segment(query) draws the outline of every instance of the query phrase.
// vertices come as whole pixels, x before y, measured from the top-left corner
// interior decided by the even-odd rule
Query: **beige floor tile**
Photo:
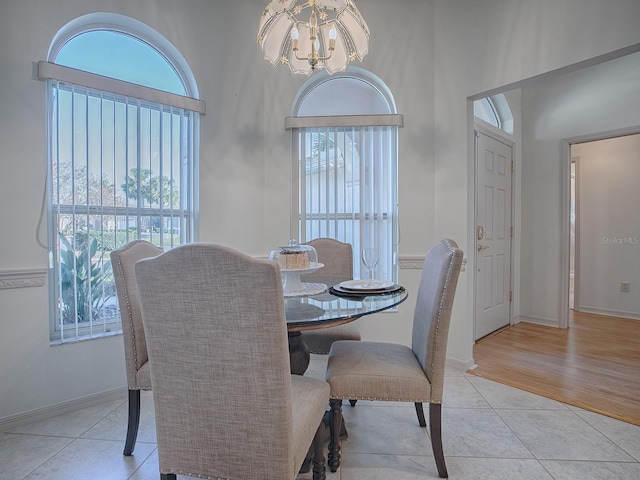
[[[352,454],[344,457],[343,464],[340,468],[342,472],[341,480],[419,480],[439,478],[434,459],[430,457],[395,455],[365,454]]]
[[[81,438],[86,438],[108,440],[118,440],[124,442],[127,433],[128,411],[128,402],[125,402],[83,434]],[[137,442],[156,443],[155,413],[152,394],[149,390],[141,393],[141,415],[137,439]]]
[[[383,407],[363,405],[359,403],[353,408],[347,406],[343,408],[345,422],[349,437],[342,442],[343,453],[370,453],[396,455],[431,455],[430,441],[425,428],[419,426],[417,417],[413,404],[409,404],[411,408],[393,405]]]
[[[519,458],[524,459],[533,457],[533,455],[493,410],[481,409],[454,409],[444,408],[442,415],[442,433],[445,456],[453,456]]]
[[[75,440],[72,438],[56,437],[2,433],[0,436],[0,480],[13,480],[22,479],[38,467],[53,457]]]
[[[536,409],[559,410],[567,410],[568,406],[562,403],[545,397],[521,390],[517,389],[483,378],[475,376],[469,376],[468,380],[487,401],[493,408],[508,409]]]
[[[122,454],[122,442],[85,439],[76,439],[55,456],[38,467],[34,472],[27,476],[25,480],[118,480],[128,479],[140,466],[156,447],[145,443],[136,446],[135,454],[126,458]]]
[[[445,381],[442,403],[445,408],[490,408],[489,404],[467,378],[463,376],[454,376],[452,377],[447,377]],[[429,404],[424,404],[425,412]]]
[[[533,459],[482,458],[451,457],[447,459],[449,475],[449,480],[554,480],[539,462]]]
[[[24,433],[40,435],[48,435],[74,437],[78,437],[97,424],[109,414],[113,412],[121,406],[125,400],[116,400],[78,410],[79,411],[60,415],[47,419],[12,428],[8,432],[15,433]]]
[[[631,456],[637,461],[640,461],[640,426],[634,425],[588,411],[582,410],[576,410],[577,414]]]
[[[640,464],[634,463],[601,462],[585,461],[553,461],[541,461],[541,463],[553,477],[556,480],[635,480],[640,479]]]
[[[574,412],[569,410],[565,411],[533,410],[499,410],[500,416],[534,455],[539,459],[574,460],[609,461],[619,462],[634,461],[631,457]]]

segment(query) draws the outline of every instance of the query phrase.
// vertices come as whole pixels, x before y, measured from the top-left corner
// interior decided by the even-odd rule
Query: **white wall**
[[[579,254],[576,260],[576,310],[632,318],[640,318],[640,217],[637,212],[640,201],[640,190],[637,183],[640,178],[640,134],[636,134],[573,145],[571,152],[572,158],[576,158],[577,218],[577,247]],[[629,292],[621,292],[622,281],[631,283]]]
[[[47,267],[46,253],[37,246],[34,236],[41,205],[46,159],[44,84],[31,79],[31,62],[45,58],[51,39],[63,25],[77,16],[97,11],[109,11],[131,16],[157,30],[177,47],[191,67],[208,110],[201,124],[201,211],[200,240],[229,244],[250,253],[263,255],[289,238],[289,141],[282,124],[305,77],[293,77],[284,66],[275,70],[263,61],[255,39],[258,20],[267,0],[136,0],[25,0],[0,3],[0,170],[0,224],[3,230],[0,252],[0,271]],[[370,52],[361,66],[379,76],[389,87],[406,122],[399,139],[401,257],[423,255],[431,243],[441,236],[452,237],[467,253],[472,241],[472,142],[472,119],[467,97],[640,42],[640,3],[636,0],[401,0],[361,0],[357,3],[371,30]],[[122,387],[125,383],[121,337],[50,347],[48,342],[47,287],[0,290],[0,420],[23,412]],[[449,358],[468,363],[472,357],[472,275],[461,274],[449,340]],[[384,314],[360,324],[365,338],[409,342],[414,296],[410,297],[397,314]],[[419,270],[400,270],[400,281],[415,293]]]
[[[522,89],[522,166],[521,267],[520,314],[535,321],[557,325],[562,312],[568,308],[562,303],[559,293],[568,281],[568,274],[562,266],[563,244],[563,220],[568,214],[562,210],[562,179],[563,165],[568,165],[569,157],[563,157],[562,141],[623,129],[640,126],[640,52],[578,71],[539,81]]]

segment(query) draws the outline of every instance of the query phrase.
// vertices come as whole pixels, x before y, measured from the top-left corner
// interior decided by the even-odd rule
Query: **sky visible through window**
[[[123,33],[97,30],[83,33],[71,39],[64,45],[55,59],[55,63],[66,66],[181,95],[186,95],[185,89],[176,72],[162,55],[150,45]]]

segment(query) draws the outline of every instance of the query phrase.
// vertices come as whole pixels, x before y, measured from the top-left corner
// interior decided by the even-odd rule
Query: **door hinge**
[[[510,228],[510,237],[513,238],[514,234],[514,228],[512,225]]]
[[[513,293],[511,290],[509,293],[509,301],[511,302],[513,299]]]
[[[511,172],[513,173],[515,169],[514,162],[512,159],[511,164]]]

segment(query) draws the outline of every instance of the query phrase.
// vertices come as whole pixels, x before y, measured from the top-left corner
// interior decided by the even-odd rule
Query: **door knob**
[[[488,247],[490,246],[485,246],[478,244],[477,249],[478,252],[482,251],[482,250],[490,248]]]

